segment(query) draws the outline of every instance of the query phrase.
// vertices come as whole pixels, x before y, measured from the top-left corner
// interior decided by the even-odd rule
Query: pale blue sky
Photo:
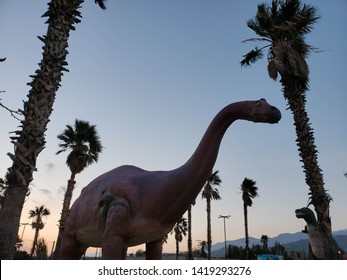
[[[268,77],[265,59],[249,68],[242,68],[238,65],[243,55],[255,45],[240,43],[245,39],[255,36],[245,23],[256,14],[256,6],[262,1],[188,0],[107,1],[107,11],[103,11],[91,0],[85,2],[81,9],[83,20],[70,35],[68,60],[70,72],[64,74],[48,127],[46,148],[39,156],[30,195],[23,210],[22,222],[28,222],[28,211],[43,204],[52,211],[42,235],[51,244],[55,240],[65,184],[71,174],[65,164],[66,154],[54,155],[58,148],[57,135],[77,118],[96,125],[105,149],[98,162],[78,175],[74,199],[78,196],[82,188],[97,176],[119,165],[130,164],[150,170],[168,170],[178,167],[190,157],[211,120],[222,107],[235,101],[265,98],[282,111],[282,121],[277,125],[257,124],[241,121],[233,124],[225,135],[215,167],[223,181],[219,189],[223,200],[212,202],[212,231],[213,243],[223,241],[223,222],[217,215],[232,215],[227,222],[227,239],[234,239],[244,237],[243,210],[239,187],[245,177],[255,180],[260,192],[249,212],[249,234],[258,238],[263,234],[272,237],[284,232],[297,232],[304,228],[303,220],[296,219],[294,210],[307,204],[309,190],[305,183],[295,141],[296,137],[291,112],[287,110],[279,82],[275,82]],[[307,41],[324,52],[311,54],[307,61],[310,67],[310,90],[307,94],[307,109],[315,135],[319,163],[324,175],[326,186],[334,200],[331,204],[333,230],[347,229],[347,179],[342,174],[347,171],[347,135],[346,128],[347,82],[346,78],[347,24],[347,2],[343,0],[319,1],[304,1],[317,6],[321,17]],[[36,36],[45,34],[47,28],[41,15],[46,11],[46,1],[0,0],[0,57],[7,57],[6,61],[0,64],[0,78],[1,102],[14,109],[21,108],[29,89],[27,85],[41,58],[42,43]],[[0,109],[2,123],[0,133],[0,176],[4,175],[11,163],[6,153],[13,150],[8,133],[17,129],[18,123],[5,110]],[[196,247],[196,240],[206,240],[206,220],[205,201],[199,196],[193,211],[193,242]],[[24,237],[29,248],[35,232],[27,227]],[[173,235],[168,245],[163,246],[165,251],[174,251]],[[181,244],[183,251],[187,245]]]

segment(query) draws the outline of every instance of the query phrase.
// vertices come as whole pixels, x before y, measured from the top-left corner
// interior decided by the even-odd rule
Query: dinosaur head
[[[275,107],[269,104],[268,104],[266,100],[262,98],[256,101],[251,101],[254,102],[254,103],[251,109],[250,115],[251,117],[251,121],[256,122],[260,122],[273,124],[274,123],[278,123],[281,118],[281,112]]]
[[[304,219],[307,223],[308,224],[316,224],[317,222],[314,212],[310,209],[306,207],[302,207],[304,208],[296,209],[295,211],[296,217]]]

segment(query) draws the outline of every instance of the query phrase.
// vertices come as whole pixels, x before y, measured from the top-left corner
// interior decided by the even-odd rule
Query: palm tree
[[[305,36],[312,31],[314,23],[319,19],[316,8],[307,4],[302,5],[300,0],[273,0],[271,6],[264,3],[258,6],[256,17],[247,22],[248,27],[252,29],[259,37],[246,40],[244,41],[259,42],[267,43],[263,47],[252,50],[244,56],[241,65],[249,65],[255,62],[263,56],[263,52],[267,47],[268,51],[268,71],[269,75],[272,79],[276,80],[279,74],[281,78],[282,91],[289,108],[292,112],[294,120],[294,124],[297,136],[296,140],[300,157],[303,164],[306,184],[309,186],[310,203],[314,206],[318,219],[320,232],[324,246],[325,255],[326,259],[334,259],[337,257],[335,253],[332,236],[329,206],[332,199],[325,189],[322,171],[318,164],[317,151],[314,142],[313,130],[310,125],[309,119],[305,108],[306,100],[305,94],[308,89],[309,75],[309,71],[308,66],[305,60],[309,53],[317,50],[305,42]]]
[[[175,233],[176,247],[176,260],[178,260],[179,252],[179,243],[182,242],[183,238],[183,236],[186,236],[188,228],[187,227],[187,222],[186,218],[182,217],[175,225],[172,231],[171,230],[171,234]]]
[[[33,179],[33,173],[36,169],[36,162],[39,154],[45,147],[45,133],[47,129],[47,125],[52,112],[57,90],[60,86],[62,76],[64,71],[68,71],[66,62],[68,42],[71,30],[75,30],[75,25],[81,21],[81,15],[79,9],[84,1],[80,0],[60,1],[62,0],[52,0],[48,4],[48,11],[42,16],[47,18],[48,29],[46,35],[38,38],[44,43],[43,50],[42,59],[39,65],[39,69],[31,76],[32,80],[29,84],[30,88],[27,101],[23,104],[24,108],[20,110],[23,116],[23,120],[21,120],[20,129],[14,132],[11,140],[14,145],[14,153],[7,153],[12,161],[12,165],[9,169],[9,186],[6,192],[0,212],[0,260],[13,259],[14,255],[21,214],[26,196],[28,192],[30,183]],[[98,0],[97,2],[101,8],[105,9],[104,0]]]
[[[218,189],[213,186],[219,186],[222,182],[218,174],[220,172],[217,170],[210,175],[205,184],[202,191],[202,198],[206,198],[207,223],[207,246],[208,252],[207,257],[210,261],[211,257],[212,236],[211,231],[211,200],[220,200],[221,198]]]
[[[41,207],[35,207],[35,209],[29,211],[29,218],[33,218],[34,219],[31,225],[32,225],[32,228],[35,229],[35,233],[32,247],[31,251],[30,256],[33,256],[37,243],[39,235],[39,231],[44,228],[44,224],[42,220],[42,217],[50,215],[50,211],[43,205],[39,206]]]
[[[207,242],[203,240],[201,242],[200,240],[198,245],[200,248],[200,252],[201,256],[205,258],[206,256],[207,258],[207,255],[205,249],[207,246]]]
[[[249,258],[249,252],[250,250],[249,245],[248,224],[248,207],[251,207],[253,203],[252,199],[258,196],[257,189],[259,188],[255,186],[256,182],[250,179],[247,178],[246,177],[241,185],[242,196],[244,212],[244,216],[245,234],[245,251],[247,261]]]
[[[68,214],[75,185],[75,176],[91,164],[98,161],[99,154],[101,153],[103,148],[96,129],[96,125],[90,125],[89,122],[75,119],[74,127],[67,125],[65,130],[60,134],[58,135],[58,139],[62,141],[58,144],[61,149],[56,153],[59,154],[68,150],[71,150],[67,157],[66,163],[70,169],[71,173],[70,179],[68,181],[67,187],[64,198],[60,221],[59,226],[59,230],[55,253],[55,258],[58,258],[61,240],[61,234],[63,234],[66,220]]]
[[[268,237],[267,235],[262,235],[261,238],[261,240],[260,240],[263,245],[263,249],[265,253],[266,252],[268,251],[268,240],[269,242]]]

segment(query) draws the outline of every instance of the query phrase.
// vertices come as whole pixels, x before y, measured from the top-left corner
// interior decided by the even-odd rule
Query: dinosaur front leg
[[[162,239],[160,239],[158,240],[146,243],[146,259],[149,260],[161,260],[162,258]]]
[[[111,197],[111,202],[107,205],[101,205],[103,206],[102,210],[107,207],[107,210],[103,214],[106,219],[105,227],[104,231],[102,235],[102,258],[111,260],[111,259],[115,260],[126,259],[127,247],[124,241],[124,237],[128,232],[127,226],[129,218],[129,208],[126,202],[120,199],[111,196],[104,196],[108,199]]]
[[[127,249],[124,245],[124,241],[122,237],[117,236],[113,236],[111,237],[103,238],[102,243],[102,259],[107,260],[118,260],[125,259],[126,255]]]

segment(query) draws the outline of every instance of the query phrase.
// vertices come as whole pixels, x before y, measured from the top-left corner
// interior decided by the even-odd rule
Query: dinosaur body
[[[215,163],[221,141],[226,130],[235,120],[241,119],[255,122],[276,123],[281,119],[281,112],[263,99],[257,101],[245,101],[230,104],[220,111],[212,121],[191,158],[179,168],[169,171],[147,171],[137,167],[128,165],[116,168],[98,177],[85,187],[71,208],[64,232],[59,259],[79,259],[88,247],[102,247],[102,259],[125,259],[127,248],[146,243],[146,259],[161,259],[163,237],[170,232],[174,225],[193,202],[201,190]]]

